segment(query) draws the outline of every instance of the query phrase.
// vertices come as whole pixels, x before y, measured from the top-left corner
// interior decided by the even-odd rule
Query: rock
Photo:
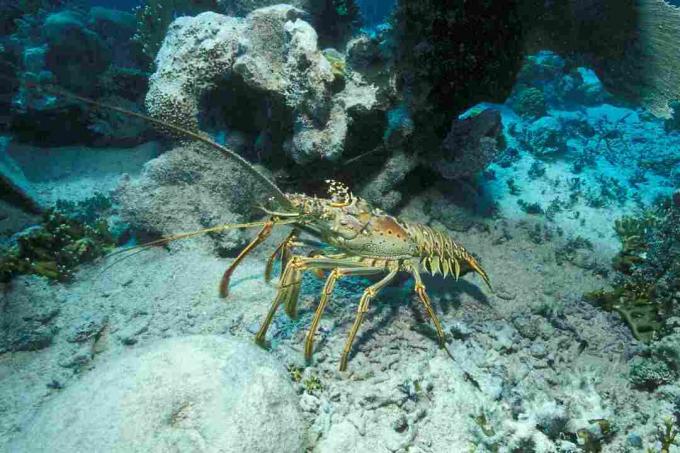
[[[216,0],[220,12],[232,16],[243,17],[255,10],[258,9],[271,6],[280,3],[276,0]],[[285,3],[302,10],[309,11],[310,4],[310,0],[290,0]]]
[[[19,55],[4,46],[0,43],[0,76],[4,82],[0,86],[0,115],[0,131],[4,131],[10,126],[11,120],[9,113],[12,106],[13,98],[16,92],[19,87],[20,83],[17,77],[17,67],[20,63]],[[0,28],[2,28],[1,19],[0,21]],[[0,13],[0,18],[2,17],[2,13]]]
[[[30,277],[25,280],[18,280],[8,292],[3,295],[5,302],[1,305],[0,322],[0,352],[31,351],[43,349],[50,345],[58,330],[53,321],[59,313],[59,299],[56,291],[42,279],[37,277]],[[30,282],[31,287],[27,286],[26,282]]]
[[[135,43],[131,39],[135,33],[136,29],[135,17],[132,13],[119,10],[100,7],[92,7],[89,12],[88,21],[88,28],[96,33],[106,44],[112,51],[111,57],[113,64],[122,67],[127,67],[135,59],[134,50]]]
[[[46,403],[11,442],[9,451],[108,451],[113,452],[144,451],[297,452],[305,450],[303,421],[297,407],[297,398],[284,369],[266,353],[254,345],[238,340],[213,336],[192,336],[164,340],[130,351],[121,357],[99,365]]]
[[[3,194],[2,198],[12,202],[14,204],[23,208],[32,213],[41,213],[43,209],[38,200],[36,192],[33,188],[31,183],[20,166],[14,160],[9,154],[8,151],[10,141],[8,137],[0,137],[0,188],[2,188]]]
[[[317,444],[316,449],[321,452],[336,453],[355,451],[362,451],[358,447],[360,436],[357,435],[357,429],[349,420],[344,420],[339,423],[332,424],[330,428],[321,441]]]
[[[112,61],[112,54],[110,49],[97,33],[85,27],[86,17],[79,13],[69,10],[51,13],[45,20],[42,31],[48,45],[48,50],[45,61],[47,67],[56,77],[57,82],[62,86],[82,94],[87,93],[93,88],[93,81],[99,75],[105,71]]]
[[[670,132],[680,131],[680,101],[676,101],[669,102],[669,107],[671,111],[670,116],[664,120],[664,128],[667,132],[672,133]]]
[[[377,38],[366,35],[361,35],[351,40],[347,45],[347,63],[351,65],[354,70],[367,71],[376,67],[381,68],[385,56],[381,50],[380,42]]]
[[[564,75],[559,79],[555,88],[556,94],[562,104],[571,105],[577,104],[582,105],[597,105],[607,100],[608,95],[596,74],[591,70],[583,68],[578,68]]]
[[[458,339],[464,340],[468,338],[473,332],[471,328],[464,322],[459,320],[457,320],[450,323],[450,331],[453,338]]]
[[[359,73],[370,83],[378,88],[377,96],[378,102],[387,106],[394,103],[394,99],[399,97],[394,79],[394,72],[391,59],[392,53],[390,34],[385,28],[375,34],[367,35],[361,35],[349,41],[346,50],[346,62],[351,69]]]
[[[173,22],[156,59],[157,70],[151,77],[146,102],[148,111],[157,118],[193,129],[198,127],[198,112],[219,109],[224,102],[210,93],[224,93],[232,98],[236,95],[250,99],[253,104],[248,110],[252,117],[242,118],[245,109],[238,108],[241,123],[249,123],[256,135],[266,131],[271,135],[272,142],[284,144],[284,150],[299,164],[321,159],[338,160],[342,154],[354,114],[362,109],[370,112],[375,105],[375,89],[365,83],[358,76],[348,81],[342,91],[334,92],[334,73],[330,63],[317,47],[317,33],[304,19],[306,13],[289,5],[277,5],[253,11],[244,18],[231,17],[209,12],[193,17],[181,17]],[[226,124],[238,122],[228,110],[219,110],[218,114]]]
[[[565,152],[567,148],[565,134],[563,134],[561,123],[556,119],[550,116],[545,116],[530,124],[526,131],[524,139],[526,145],[533,154],[539,157],[550,157]]]
[[[121,205],[121,215],[133,228],[143,232],[165,235],[194,231],[222,224],[242,222],[256,203],[256,197],[261,191],[242,170],[211,148],[207,149],[197,143],[176,148],[148,162],[139,178],[123,180],[114,197]],[[211,242],[221,253],[241,247],[246,234],[239,230],[228,230],[211,235]],[[210,242],[205,235],[191,240],[206,243]]]
[[[630,432],[627,436],[627,443],[632,447],[642,449],[643,447],[643,443],[642,438],[638,433],[634,432]]]
[[[129,320],[117,335],[122,344],[129,346],[136,344],[138,341],[137,337],[148,330],[149,322],[148,317],[142,316]]]
[[[484,169],[497,155],[503,147],[502,140],[502,126],[500,113],[495,110],[487,109],[476,115],[462,120],[458,119],[453,121],[451,127],[438,152],[434,154],[426,154],[427,163],[431,166],[446,179],[454,179],[473,176]]]
[[[311,0],[289,0],[284,3],[306,12],[305,19],[311,23],[319,32],[325,45],[340,45],[345,43],[353,29],[353,25],[360,20],[359,15],[359,9],[356,4],[355,0],[344,0],[340,3],[329,3],[325,1]],[[258,9],[280,4],[281,0],[216,0],[217,6],[216,11],[232,16],[242,17]]]
[[[397,149],[387,160],[384,164],[383,168],[368,181],[359,191],[360,196],[374,204],[388,211],[394,209],[402,199],[402,195],[398,190],[394,190],[397,185],[404,180],[407,174],[413,170],[417,165],[417,160],[416,156],[408,154],[402,149]]]
[[[573,258],[571,261],[574,265],[582,269],[587,270],[592,270],[597,266],[597,262],[593,255],[592,251],[584,249],[578,249],[573,252]]]
[[[85,315],[85,319],[73,327],[67,335],[66,340],[72,343],[80,343],[96,336],[104,329],[108,321],[108,316],[100,313],[91,313]]]
[[[525,85],[536,86],[554,80],[559,77],[560,74],[564,72],[565,60],[556,53],[548,51],[540,51],[526,58],[525,62],[517,75],[517,82]]]
[[[20,83],[11,99],[11,107],[6,110],[12,130],[19,141],[50,146],[87,143],[102,146],[113,144],[132,146],[148,140],[149,132],[139,125],[140,120],[90,107],[62,96],[55,96],[35,88],[36,84],[54,84],[83,96],[96,97],[98,101],[135,111],[141,111],[141,99],[132,97],[129,89],[121,94],[108,73],[115,71],[133,72],[137,67],[139,53],[131,39],[136,30],[132,14],[116,10],[94,7],[87,12],[82,9],[56,9],[57,5],[36,5],[41,8],[40,14],[28,15],[22,22],[21,31],[12,37],[13,52],[22,57],[11,73]],[[102,143],[102,131],[106,140]],[[40,123],[39,131],[34,127]],[[148,74],[141,77],[146,81]],[[129,127],[137,122],[136,128]]]
[[[300,407],[304,412],[308,412],[312,413],[317,412],[321,403],[318,397],[315,396],[308,393],[304,393],[300,398]]]
[[[673,203],[676,208],[680,208],[680,188],[673,193],[672,198]]]
[[[93,348],[89,345],[79,345],[70,345],[66,347],[59,352],[59,356],[57,362],[62,368],[71,368],[77,371],[81,369],[91,361],[94,355]]]

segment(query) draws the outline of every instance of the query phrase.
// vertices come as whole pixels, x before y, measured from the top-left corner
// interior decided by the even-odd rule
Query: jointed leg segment
[[[339,260],[325,257],[305,257],[297,255],[291,258],[283,271],[280,282],[279,290],[256,336],[256,342],[260,344],[264,343],[266,333],[270,325],[277,310],[282,303],[286,303],[289,312],[294,311],[299,293],[302,275],[305,270],[312,269],[331,269],[339,266],[356,268],[361,266],[359,263],[352,261]]]
[[[422,281],[420,274],[416,268],[412,266],[411,271],[415,281],[415,287],[414,289],[420,300],[423,304],[435,327],[441,348],[446,344],[446,338],[444,332],[437,316],[433,308],[430,300],[426,292],[426,289]]]
[[[290,256],[290,249],[293,245],[293,243],[299,232],[295,229],[293,229],[284,240],[284,241],[280,243],[268,259],[266,264],[264,277],[266,282],[270,282],[273,269],[274,261],[279,254],[281,255],[281,273],[284,270]]]
[[[305,359],[310,360],[313,353],[314,339],[321,319],[338,279],[344,276],[373,275],[385,272],[385,267],[368,267],[356,260],[331,256],[321,256],[307,257],[296,255],[289,260],[282,273],[278,292],[255,338],[257,343],[263,344],[269,327],[277,310],[282,304],[286,304],[286,310],[289,315],[294,316],[303,274],[308,270],[332,270],[325,283],[320,300],[313,317],[305,342]],[[359,302],[357,314],[344,346],[340,362],[340,371],[346,370],[352,345],[369,307],[370,301],[385,287],[394,279],[400,270],[400,266],[388,262],[389,270],[388,274],[378,282],[366,288]],[[406,266],[405,270],[410,271],[415,279],[415,291],[425,308],[435,327],[441,346],[445,345],[445,334],[428,296],[417,267],[413,266]],[[286,242],[292,238],[292,234],[278,249],[283,253],[286,249]]]
[[[320,301],[307,334],[305,344],[305,357],[307,361],[311,360],[313,349],[314,338],[320,321],[328,301],[338,279],[344,276],[371,275],[383,272],[383,269],[377,268],[336,268],[329,275],[323,288]]]
[[[229,286],[231,276],[236,268],[247,255],[249,253],[265,240],[271,233],[276,220],[273,218],[268,222],[266,223],[257,235],[239,254],[234,261],[223,274],[219,287],[219,293],[220,297],[224,298],[228,296]]]
[[[352,344],[363,320],[364,315],[368,310],[368,306],[370,302],[378,293],[382,289],[390,283],[398,273],[398,269],[394,269],[389,272],[390,273],[378,282],[366,288],[360,300],[356,318],[344,347],[340,364],[340,371],[345,371],[347,367],[347,363]]]

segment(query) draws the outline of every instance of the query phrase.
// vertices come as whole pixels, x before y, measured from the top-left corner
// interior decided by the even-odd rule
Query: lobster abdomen
[[[461,245],[456,242],[447,234],[424,225],[412,223],[405,226],[412,240],[416,245],[421,262],[426,270],[433,275],[440,273],[445,277],[450,274],[457,278],[471,271],[478,273],[490,289],[492,289],[488,275],[476,259]]]

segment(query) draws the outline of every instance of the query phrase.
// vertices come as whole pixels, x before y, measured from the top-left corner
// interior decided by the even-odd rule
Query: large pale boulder
[[[8,447],[11,452],[184,452],[295,453],[304,451],[304,428],[297,404],[297,398],[284,369],[263,351],[248,342],[215,336],[192,336],[165,340],[127,353],[119,359],[100,364],[80,380],[46,403]]]
[[[195,231],[224,224],[242,223],[251,217],[258,200],[264,200],[268,195],[239,167],[212,148],[190,143],[175,148],[148,162],[138,178],[123,178],[115,194],[116,201],[120,204],[122,217],[135,230],[153,235],[169,236],[178,233]],[[198,244],[213,246],[218,254],[224,255],[243,246],[246,236],[246,231],[231,229],[222,232],[197,237],[186,241],[191,246]]]
[[[319,48],[317,32],[305,19],[307,13],[290,5],[277,5],[254,10],[244,18],[234,17],[208,12],[192,17],[180,17],[172,23],[156,59],[157,70],[151,77],[146,100],[147,110],[155,117],[196,130],[203,120],[219,119],[227,129],[238,123],[237,129],[247,127],[255,135],[267,136],[299,164],[317,160],[338,160],[342,154],[354,110],[371,110],[376,106],[375,91],[358,78],[344,82],[344,62],[338,59],[333,66]],[[233,102],[237,98],[244,101]]]

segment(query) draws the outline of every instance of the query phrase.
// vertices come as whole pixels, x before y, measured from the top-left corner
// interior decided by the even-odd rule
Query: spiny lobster
[[[262,226],[258,234],[240,253],[225,272],[219,286],[220,296],[227,297],[232,274],[245,257],[266,239],[277,225],[292,225],[292,230],[271,255],[267,262],[264,274],[266,281],[270,281],[274,262],[279,256],[283,265],[277,294],[255,338],[257,344],[264,345],[267,331],[277,310],[283,305],[288,316],[295,317],[303,273],[309,270],[317,272],[329,271],[305,341],[304,355],[307,360],[311,360],[315,335],[321,318],[338,279],[347,276],[365,276],[384,275],[380,280],[365,289],[360,299],[357,314],[343,349],[339,369],[346,370],[352,343],[368,310],[371,300],[401,272],[410,273],[415,281],[414,290],[433,323],[442,348],[445,343],[445,334],[430,301],[421,277],[421,270],[437,275],[458,277],[472,271],[479,274],[491,291],[490,279],[477,260],[462,246],[445,233],[421,224],[405,222],[373,206],[367,201],[352,194],[346,186],[336,181],[329,181],[328,198],[319,198],[302,194],[282,192],[280,188],[239,155],[199,133],[135,112],[104,104],[55,88],[48,88],[49,92],[69,97],[98,107],[102,107],[144,119],[164,129],[196,140],[218,150],[264,184],[272,193],[269,203],[274,207],[260,207],[269,216],[267,221],[238,225],[224,225],[194,233],[177,235],[145,245],[151,245],[210,231],[239,227]],[[309,256],[294,254],[293,248],[303,244],[299,242],[301,233],[306,233],[332,248],[332,253],[322,252]]]

